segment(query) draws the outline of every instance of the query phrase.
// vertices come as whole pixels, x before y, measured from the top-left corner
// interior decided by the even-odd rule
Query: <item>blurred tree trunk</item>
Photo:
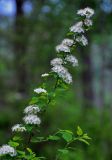
[[[26,90],[27,86],[27,73],[25,61],[26,51],[26,42],[24,36],[25,25],[24,22],[25,24],[25,19],[22,7],[23,7],[24,0],[17,0],[15,1],[16,3],[16,11],[15,24],[14,28],[15,26],[15,39],[14,43],[15,59],[15,69],[16,75],[17,87],[17,91],[20,93],[24,94]]]
[[[90,48],[89,46],[88,51],[83,48],[81,48],[80,52],[82,60],[82,65],[83,63],[82,69],[83,67],[81,74],[82,84],[83,92],[82,90],[83,94],[83,98],[84,106],[87,107],[92,107],[94,103],[93,104],[94,100],[93,92],[92,77],[93,77],[92,72],[91,56],[90,53]]]
[[[82,85],[83,90],[82,91],[84,106],[87,107],[92,107],[94,104],[94,99],[93,86],[92,82],[93,78],[92,69],[91,56],[90,52],[91,54],[91,44],[90,46],[91,39],[89,35],[88,39],[89,43],[88,49],[86,46],[86,49],[82,48],[80,49],[80,53],[81,55],[80,56],[82,60],[83,68],[81,73]],[[81,1],[79,6],[81,6],[78,8],[84,8],[88,6],[92,7],[91,6],[91,5],[94,6],[94,2],[95,4],[94,0],[91,1],[87,0],[83,1],[85,0]],[[90,33],[89,34],[90,36]]]

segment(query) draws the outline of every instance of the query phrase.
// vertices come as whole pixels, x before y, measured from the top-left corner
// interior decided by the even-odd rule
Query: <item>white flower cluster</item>
[[[73,67],[78,66],[78,61],[75,56],[71,55],[67,55],[65,58],[66,61],[71,63]]]
[[[24,113],[27,114],[38,114],[36,113],[40,112],[40,110],[38,106],[36,105],[31,105],[29,106],[24,109]]]
[[[77,13],[77,14],[81,16],[85,16],[87,18],[91,18],[94,14],[94,10],[88,7],[87,8],[78,10]]]
[[[12,129],[13,132],[22,132],[26,131],[26,128],[21,124],[17,124],[13,126]]]
[[[17,156],[15,155],[17,154],[15,149],[12,147],[8,145],[2,145],[4,146],[0,147],[0,156],[9,154],[9,155],[13,157],[13,156]]]
[[[31,106],[27,106],[24,110],[24,112],[26,115],[23,119],[26,125],[27,124],[35,124],[39,125],[41,122],[40,118],[36,115],[39,111],[40,113],[40,109],[38,105],[29,105]],[[13,132],[22,132],[26,131],[25,125],[24,127],[22,124],[17,124],[13,126],[12,129]]]
[[[55,59],[51,60],[51,65],[53,66],[58,65],[62,65],[63,61],[61,58],[53,58]]]
[[[30,115],[26,115],[23,119],[26,124],[30,124],[39,125],[41,122],[40,118],[36,115],[32,114],[28,114]]]
[[[61,52],[70,53],[70,47],[73,45],[74,41],[72,39],[66,38],[61,42],[61,44],[56,46],[56,50],[58,53]]]
[[[75,38],[76,42],[82,43],[81,44],[84,46],[88,45],[88,41],[86,37],[83,35],[79,36],[77,36],[76,40]]]
[[[40,118],[36,115],[39,111],[40,113],[40,109],[38,105],[31,105],[29,106],[24,109],[24,113],[26,114],[24,118],[23,119],[25,123],[26,124],[30,124],[39,125],[41,122]]]
[[[94,10],[88,7],[84,9],[82,9],[77,11],[77,14],[83,17],[85,17],[84,21],[84,25],[88,27],[92,26],[92,20],[90,19],[94,14]]]
[[[63,63],[66,63],[64,62],[63,61],[61,58],[53,58],[55,59],[51,60],[51,65],[54,66],[50,69],[54,72],[57,73],[59,77],[63,79],[63,81],[69,84],[72,82],[72,77],[68,71],[63,65]]]
[[[74,25],[71,27],[70,26],[70,31],[75,33],[74,37],[76,42],[78,42],[82,44],[84,46],[85,46],[89,43],[88,42],[87,38],[83,35],[85,33],[85,29],[86,31],[88,27],[92,26],[92,24],[93,24],[91,19],[90,19],[94,14],[94,10],[88,7],[84,9],[82,9],[77,11],[77,14],[85,18],[81,21],[79,22],[78,22]]]
[[[67,46],[63,44],[59,44],[61,45],[56,46],[56,50],[59,54],[59,52],[63,52],[67,53],[68,52],[69,53],[70,52],[70,48]]]
[[[56,66],[52,67],[52,71],[58,74],[59,77],[63,79],[63,81],[64,81],[69,84],[72,83],[72,76],[71,75],[66,68],[61,65],[54,65]]]
[[[88,27],[92,26],[93,22],[91,21],[93,20],[87,19],[84,20],[84,25]]]
[[[81,21],[79,22],[78,22],[74,25],[70,27],[70,31],[76,33],[84,33],[83,22]]]
[[[59,58],[56,58],[51,61],[51,65],[53,66],[52,69],[53,72],[57,73],[59,77],[63,79],[63,81],[69,84],[72,82],[72,77],[70,73],[68,71],[63,65],[67,63],[67,62],[71,63],[73,67],[78,66],[78,61],[75,56],[74,56],[70,54],[71,50],[71,48],[69,47],[71,47],[78,42],[79,43],[83,45],[84,46],[85,46],[89,43],[88,42],[87,38],[83,35],[88,28],[87,27],[93,26],[92,25],[92,20],[90,19],[93,15],[94,14],[94,10],[88,7],[84,9],[82,9],[77,11],[77,14],[84,17],[84,19],[83,20],[78,22],[74,25],[70,27],[70,32],[74,33],[74,40],[67,38],[64,39],[60,45],[56,46],[56,50],[58,53],[65,52],[66,54],[66,55],[63,59]],[[86,26],[86,29],[85,27]]]
[[[74,41],[71,39],[65,38],[62,42],[63,45],[70,47],[73,45]]]
[[[44,93],[48,93],[47,92],[45,89],[41,88],[36,88],[38,89],[34,89],[34,92],[38,94]]]

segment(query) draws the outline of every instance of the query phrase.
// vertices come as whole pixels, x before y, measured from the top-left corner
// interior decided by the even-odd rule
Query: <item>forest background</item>
[[[22,110],[26,107],[27,103],[31,97],[33,89],[41,83],[41,74],[50,70],[50,60],[56,56],[55,47],[64,37],[72,23],[77,21],[76,12],[77,10],[88,6],[94,9],[95,13],[92,30],[88,33],[89,45],[86,47],[79,47],[75,54],[79,61],[79,65],[73,72],[73,76],[74,82],[69,92],[67,92],[63,95],[61,95],[57,98],[57,102],[54,107],[49,109],[45,115],[42,130],[43,134],[51,132],[57,128],[67,129],[69,128],[75,130],[78,125],[89,134],[92,138],[90,147],[83,144],[78,144],[75,155],[73,155],[74,159],[81,160],[112,160],[112,135],[111,133],[112,127],[112,60],[112,1],[110,0],[34,0],[0,0],[0,145],[7,143],[7,142],[11,135],[11,126],[19,122],[22,116]],[[34,150],[37,152],[44,152],[52,158],[53,151],[48,144],[42,144],[39,146],[34,146]]]

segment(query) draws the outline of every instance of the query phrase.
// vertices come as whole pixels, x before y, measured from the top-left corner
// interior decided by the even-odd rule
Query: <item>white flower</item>
[[[88,45],[88,41],[86,37],[83,35],[79,36],[76,38],[77,43],[78,42],[81,42],[83,46],[84,46]]]
[[[47,93],[47,91],[45,89],[41,88],[36,88],[38,89],[34,89],[34,93],[35,92],[38,94],[43,93]]]
[[[37,115],[30,114],[26,116],[23,118],[23,119],[26,124],[33,124],[38,125],[42,122],[41,121],[39,117],[37,117]]]
[[[17,153],[16,152],[14,148],[8,145],[2,145],[4,146],[0,147],[0,156],[3,155],[9,154],[9,155],[13,157],[14,155],[15,157]]]
[[[69,84],[72,83],[72,77],[66,68],[61,65],[57,65],[53,67],[52,70],[53,72],[57,73],[59,77],[63,79],[63,81]]]
[[[63,79],[66,83],[71,84],[72,82],[72,77],[70,73],[69,72],[65,72],[67,73],[63,76]]]
[[[31,105],[29,106],[24,109],[24,113],[27,114],[38,114],[36,113],[40,112],[40,110],[38,106],[36,105]]]
[[[64,61],[60,58],[53,58],[55,59],[51,60],[51,65],[53,66],[57,65],[61,65],[63,62]]]
[[[61,65],[57,65],[53,67],[52,70],[53,71],[57,73],[61,73],[64,72],[64,73],[68,70],[66,68]]]
[[[42,77],[46,77],[50,75],[47,73],[45,73],[40,76]]]
[[[78,15],[82,16],[86,16],[86,18],[89,18],[93,16],[94,14],[94,10],[88,7],[87,8],[78,10],[77,13]]]
[[[78,61],[75,56],[71,55],[67,55],[65,58],[65,60],[71,63],[73,67],[78,66]]]
[[[70,52],[70,48],[68,46],[61,44],[57,46],[56,45],[56,50],[58,53],[61,52]]]
[[[22,132],[26,131],[26,128],[21,124],[17,124],[13,126],[12,129],[13,132]]]
[[[70,27],[70,31],[76,33],[84,33],[83,22],[81,21],[79,22],[74,25]]]
[[[72,46],[74,41],[71,39],[65,38],[62,42],[62,44],[70,47],[71,46]]]
[[[93,22],[92,24],[92,20],[88,19],[85,19],[84,22],[85,26],[89,27],[92,26]]]

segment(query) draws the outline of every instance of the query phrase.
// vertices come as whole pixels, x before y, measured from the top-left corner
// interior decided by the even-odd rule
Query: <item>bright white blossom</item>
[[[79,22],[78,22],[74,25],[70,27],[70,31],[76,33],[84,33],[83,22],[81,21]]]
[[[79,36],[77,36],[76,41],[82,43],[83,47],[84,46],[88,45],[88,41],[86,37],[83,35]]]
[[[51,65],[53,66],[57,65],[61,65],[63,62],[64,61],[60,58],[53,58],[55,59],[51,60]]]
[[[92,24],[92,20],[88,19],[85,19],[84,22],[85,26],[89,27],[92,26],[93,22]]]
[[[38,106],[36,105],[31,105],[29,106],[24,109],[24,113],[27,114],[38,114],[36,113],[40,112],[40,110]]]
[[[9,155],[13,157],[13,156],[17,156],[15,155],[17,154],[15,149],[12,147],[8,145],[2,145],[4,146],[0,147],[0,156],[9,154]]]
[[[69,53],[70,52],[70,48],[68,46],[61,44],[56,46],[56,50],[58,53],[61,52],[68,52]]]
[[[36,88],[38,89],[34,89],[34,93],[35,92],[38,94],[43,93],[47,93],[47,91],[45,89],[41,88]]]
[[[63,81],[64,81],[69,84],[72,83],[72,76],[71,75],[66,68],[61,65],[57,65],[53,67],[52,70],[53,72],[57,73],[59,77],[63,79]]]
[[[42,77],[46,77],[50,75],[47,73],[45,73],[40,76]]]
[[[94,14],[94,10],[88,7],[87,8],[78,10],[77,13],[78,15],[82,16],[86,16],[86,18],[89,18],[93,16]]]
[[[67,55],[65,58],[65,60],[71,63],[73,67],[78,66],[78,61],[75,56],[71,55]]]
[[[13,132],[22,132],[26,131],[26,128],[21,124],[17,124],[13,126],[12,129]]]
[[[62,42],[63,45],[69,46],[69,47],[73,45],[74,41],[71,39],[65,38]]]
[[[23,118],[23,119],[26,124],[33,124],[38,125],[42,122],[41,121],[39,117],[37,117],[37,115],[30,114],[26,116]]]

